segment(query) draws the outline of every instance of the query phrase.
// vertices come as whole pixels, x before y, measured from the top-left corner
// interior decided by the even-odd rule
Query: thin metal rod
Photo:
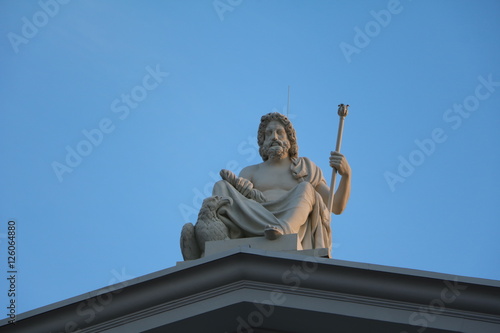
[[[289,117],[290,105],[290,86],[288,86],[288,95],[287,110],[287,117]]]

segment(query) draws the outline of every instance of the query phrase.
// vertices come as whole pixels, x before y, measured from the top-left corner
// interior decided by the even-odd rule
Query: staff
[[[348,109],[349,105],[340,104],[338,107],[339,123],[337,138],[336,147],[335,151],[340,153],[340,149],[341,147],[343,130],[344,120],[348,113]],[[330,191],[328,205],[329,211],[331,212],[333,207],[334,195],[336,180],[336,173],[337,171],[334,167],[332,170],[332,174],[330,187]]]

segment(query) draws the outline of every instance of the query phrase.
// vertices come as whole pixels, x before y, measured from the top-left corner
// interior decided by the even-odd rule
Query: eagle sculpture
[[[232,205],[232,199],[228,197],[213,196],[205,199],[199,212],[197,221],[195,225],[191,223],[186,223],[182,228],[180,241],[181,249],[184,260],[193,260],[203,257],[205,252],[205,241],[224,240],[229,239],[229,230],[225,224],[218,218],[217,213],[220,207],[227,204]]]

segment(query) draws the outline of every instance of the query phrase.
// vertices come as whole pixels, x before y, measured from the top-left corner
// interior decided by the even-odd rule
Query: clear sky
[[[500,1],[405,0],[347,1],[247,0],[193,1],[1,0],[0,7],[0,264],[2,277],[7,275],[7,223],[15,219],[18,313],[173,266],[182,259],[178,241],[183,223],[194,222],[202,199],[208,195],[222,167],[238,172],[242,167],[260,162],[256,147],[256,132],[261,115],[274,111],[286,113],[287,89],[291,87],[290,116],[297,131],[300,155],[309,157],[324,170],[328,183],[332,174],[328,166],[329,151],[334,149],[338,121],[337,104],[351,104],[345,124],[342,150],[353,168],[352,196],[345,212],[333,218],[334,259],[400,267],[500,280],[500,182],[498,177],[500,110]],[[0,302],[7,306],[7,279],[1,278]]]

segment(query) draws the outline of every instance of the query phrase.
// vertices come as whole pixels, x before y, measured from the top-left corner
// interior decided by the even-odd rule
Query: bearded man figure
[[[306,157],[298,157],[298,148],[295,130],[287,117],[276,112],[262,116],[258,132],[259,152],[263,160],[261,164],[252,165],[243,169],[238,177],[228,169],[220,172],[222,179],[214,185],[213,196],[229,198],[230,204],[221,205],[216,212],[218,220],[222,221],[227,228],[229,239],[263,236],[272,240],[284,234],[297,234],[303,249],[312,249],[327,248],[330,255],[332,244],[330,225],[331,213],[327,207],[330,190],[319,167]],[[343,154],[331,151],[330,164],[342,177],[334,197],[332,212],[337,215],[342,213],[349,199],[351,169]]]

